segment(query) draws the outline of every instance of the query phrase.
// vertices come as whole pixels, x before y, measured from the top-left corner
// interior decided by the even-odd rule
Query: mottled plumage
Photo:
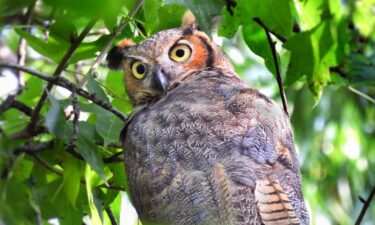
[[[198,30],[194,23],[186,22],[182,28],[163,31],[138,45],[128,45],[113,49],[108,57],[111,67],[120,67],[124,70],[127,90],[136,109],[127,122],[122,133],[125,155],[125,164],[132,200],[143,223],[185,225],[236,224],[240,225],[257,224],[309,224],[309,219],[301,191],[301,178],[289,119],[282,109],[267,97],[252,89],[235,74],[229,61],[204,33]],[[173,54],[182,55],[178,48],[185,49],[188,53],[187,45],[191,52],[189,59],[182,62],[173,61]],[[134,66],[141,63],[144,67]]]

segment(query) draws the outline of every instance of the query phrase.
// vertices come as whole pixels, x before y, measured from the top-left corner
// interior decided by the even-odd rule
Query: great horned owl
[[[309,224],[309,219],[301,190],[301,177],[289,119],[282,109],[271,100],[248,86],[235,72],[230,62],[220,49],[211,41],[207,35],[198,29],[191,16],[186,16],[182,27],[159,32],[137,45],[126,39],[111,50],[107,58],[110,68],[123,68],[127,91],[135,108],[123,129],[122,136],[124,147],[126,172],[132,201],[143,223],[150,224],[190,225],[235,224],[242,225],[257,224]]]

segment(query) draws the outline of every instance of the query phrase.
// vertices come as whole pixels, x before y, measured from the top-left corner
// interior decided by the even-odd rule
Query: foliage
[[[138,42],[161,30],[179,26],[184,12],[189,9],[194,13],[201,28],[222,44],[222,48],[233,61],[238,73],[253,86],[269,93],[275,100],[279,97],[276,80],[280,68],[291,110],[296,142],[300,155],[303,179],[304,194],[311,210],[313,224],[353,224],[364,204],[357,197],[367,198],[375,183],[375,114],[374,99],[370,97],[375,95],[375,31],[374,0],[280,0],[276,1],[238,0],[143,0],[111,1],[89,0],[41,0],[0,0],[0,66],[4,75],[7,70],[19,76],[21,86],[14,94],[3,97],[0,106],[0,224],[44,224],[56,217],[60,224],[81,224],[84,215],[89,215],[92,224],[115,224],[114,219],[119,220],[122,199],[119,192],[128,191],[118,137],[123,124],[124,114],[129,114],[132,108],[123,86],[121,73],[107,70],[104,66],[98,66],[109,48],[123,38],[130,38]],[[19,72],[15,64],[25,66],[48,76],[41,79],[34,74]],[[375,207],[371,206],[365,217],[364,224],[371,224],[375,219]],[[267,33],[271,33],[276,46],[279,65],[275,64],[275,54]],[[129,217],[121,215],[123,220]]]

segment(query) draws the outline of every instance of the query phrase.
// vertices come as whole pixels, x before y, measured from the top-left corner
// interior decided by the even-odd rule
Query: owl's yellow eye
[[[191,48],[186,45],[182,44],[174,47],[173,48],[170,52],[170,57],[173,61],[180,62],[182,63],[186,61],[190,58],[191,54]]]
[[[133,76],[137,79],[143,79],[145,76],[146,72],[147,68],[146,70],[146,65],[144,63],[140,61],[137,61],[132,64],[131,69]]]

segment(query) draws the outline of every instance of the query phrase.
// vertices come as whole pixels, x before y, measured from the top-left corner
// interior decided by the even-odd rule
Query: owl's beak
[[[168,80],[166,76],[161,70],[160,68],[155,68],[153,74],[153,81],[152,79],[153,86],[155,89],[161,92],[165,92],[168,85]]]

